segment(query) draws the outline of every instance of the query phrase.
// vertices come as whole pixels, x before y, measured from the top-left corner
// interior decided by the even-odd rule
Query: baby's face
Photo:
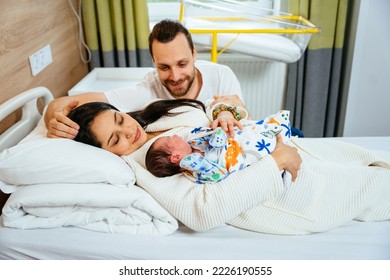
[[[167,149],[173,154],[173,153],[180,154],[181,158],[187,156],[187,155],[192,153],[192,149],[189,143],[187,142],[181,137],[177,135],[173,135],[171,136],[166,136],[162,137],[157,140],[156,141],[155,146],[156,144],[158,149],[160,147],[164,147]]]

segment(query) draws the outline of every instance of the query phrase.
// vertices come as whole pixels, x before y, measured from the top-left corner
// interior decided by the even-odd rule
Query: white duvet
[[[146,235],[169,234],[175,231],[178,226],[177,221],[148,194],[137,186],[121,187],[103,183],[87,184],[67,184],[40,184],[18,187],[16,191],[12,193],[3,209],[3,221],[5,226],[23,229],[46,228],[73,226],[103,232],[124,233]]]

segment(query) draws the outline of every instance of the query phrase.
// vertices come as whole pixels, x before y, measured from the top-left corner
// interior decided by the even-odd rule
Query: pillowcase
[[[0,181],[1,179],[0,187],[3,192],[9,193],[15,190],[15,186],[22,185],[53,183],[108,183],[116,185],[134,185],[135,181],[135,177],[131,168],[119,157],[105,150],[91,146],[68,139],[57,139],[45,137],[47,130],[42,119],[37,127],[24,139],[18,144],[0,153]]]

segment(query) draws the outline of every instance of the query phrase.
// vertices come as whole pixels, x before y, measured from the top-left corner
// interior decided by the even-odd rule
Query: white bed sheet
[[[390,259],[390,222],[372,223],[353,222],[340,228],[327,232],[317,234],[301,236],[286,236],[270,235],[246,231],[226,225],[221,226],[206,232],[194,232],[182,225],[174,234],[167,236],[131,236],[124,234],[109,234],[89,231],[77,228],[68,228],[25,230],[20,230],[9,228],[0,228],[0,259],[52,259],[63,260],[96,259],[113,260],[117,259],[138,260],[166,259],[173,260],[248,260],[252,259],[285,260],[314,260],[347,260],[356,259],[371,260]]]
[[[373,223],[351,222],[337,229],[322,233],[300,236],[282,236],[257,233],[243,230],[226,225],[222,225],[212,230],[205,232],[193,232],[184,226],[180,226],[179,230],[169,236],[130,236],[126,234],[111,234],[96,232],[75,228],[37,229],[33,230],[20,230],[0,226],[0,259],[103,259],[107,260],[116,259],[167,259],[171,260],[178,259],[186,260],[195,259],[258,259],[307,260],[311,259],[322,260],[335,259],[390,260],[390,221]],[[379,153],[386,151],[390,152],[390,137],[352,137],[340,139],[350,142],[375,150]]]

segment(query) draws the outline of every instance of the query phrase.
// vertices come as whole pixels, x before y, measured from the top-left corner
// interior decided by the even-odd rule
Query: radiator
[[[287,70],[287,64],[279,62],[266,61],[262,59],[244,55],[232,53],[224,53],[218,57],[218,63],[228,65],[235,73],[240,83],[245,103],[254,119],[261,119],[268,115],[276,112],[284,107],[285,90]],[[198,59],[210,60],[210,53],[198,53],[197,56]]]

